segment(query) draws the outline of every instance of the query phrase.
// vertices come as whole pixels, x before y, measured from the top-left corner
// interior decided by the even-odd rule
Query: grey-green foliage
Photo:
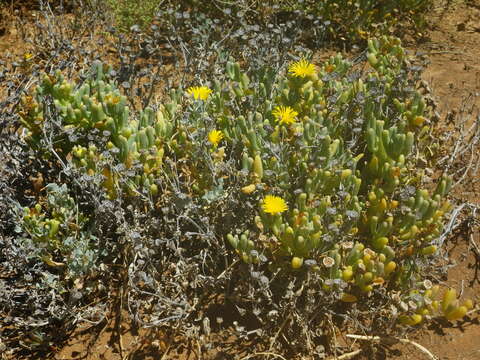
[[[60,155],[73,164],[80,173],[97,178],[104,177],[103,190],[109,193],[108,207],[117,220],[103,234],[126,247],[112,247],[108,255],[121,257],[128,265],[128,283],[126,289],[133,314],[145,326],[168,323],[183,334],[198,325],[197,312],[210,307],[212,298],[224,293],[239,308],[245,308],[261,322],[266,341],[278,331],[281,319],[295,311],[295,318],[285,332],[301,352],[309,347],[295,336],[297,329],[307,332],[325,325],[321,314],[349,311],[335,305],[341,300],[357,300],[357,307],[346,318],[355,317],[359,309],[372,319],[371,328],[392,328],[396,319],[389,308],[385,316],[377,316],[383,307],[390,305],[394,295],[405,303],[414,302],[412,309],[397,308],[395,313],[405,316],[404,324],[415,325],[428,313],[438,315],[429,302],[433,297],[421,286],[425,273],[431,269],[436,251],[435,241],[441,232],[449,205],[444,199],[449,187],[449,178],[443,177],[434,193],[421,189],[423,184],[412,150],[422,151],[418,140],[428,129],[428,109],[414,87],[413,68],[398,39],[384,37],[369,42],[364,66],[336,56],[315,68],[306,76],[290,73],[259,67],[243,72],[238,63],[228,62],[225,73],[195,83],[196,87],[171,91],[170,102],[139,114],[126,113],[126,104],[113,82],[106,83],[92,72],[92,77],[82,84],[68,82],[60,76],[46,77],[33,96],[22,99],[21,122],[29,130],[25,140],[36,151],[51,124],[60,132],[70,133],[55,147],[64,149]],[[280,196],[288,203],[288,209],[274,214],[265,212],[262,207],[268,195]],[[276,115],[279,109],[287,107],[296,113],[294,121],[283,121]],[[135,191],[119,191],[133,179],[138,182]],[[209,136],[220,131],[224,137],[213,142]],[[114,164],[102,164],[100,154]],[[234,251],[244,262],[235,262]]]
[[[132,26],[137,25],[140,29],[144,29],[149,26],[155,15],[157,9],[162,1],[163,0],[144,0],[140,1],[134,0],[107,0],[107,4],[114,15],[115,21],[119,29],[124,32],[131,30]]]
[[[47,195],[46,200],[37,202],[33,208],[23,207],[17,204],[14,210],[17,221],[16,231],[21,234],[17,239],[21,248],[28,249],[27,254],[32,258],[42,260],[48,267],[67,269],[66,278],[74,278],[86,274],[94,268],[97,254],[94,249],[96,238],[88,231],[88,220],[79,210],[73,198],[69,195],[67,185],[59,186],[53,183],[46,186]]]

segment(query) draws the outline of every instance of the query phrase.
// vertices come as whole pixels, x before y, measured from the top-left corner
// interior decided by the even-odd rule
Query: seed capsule
[[[395,271],[397,265],[396,264],[394,261],[389,261],[385,266],[385,273],[387,276],[394,271]]]
[[[463,306],[461,306],[454,309],[445,315],[445,318],[448,320],[452,321],[457,320],[463,318],[466,314],[468,310],[467,307]]]
[[[344,302],[349,302],[349,303],[358,301],[357,300],[357,297],[351,294],[347,293],[343,293],[340,300]]]
[[[244,194],[248,195],[255,191],[256,187],[255,184],[252,184],[248,185],[244,187],[243,186],[241,190]]]
[[[158,186],[155,184],[151,184],[150,187],[150,193],[154,196],[158,194]]]
[[[427,256],[425,255],[430,255],[434,254],[437,250],[437,247],[435,245],[431,245],[426,247],[421,250],[421,254]]]
[[[453,304],[456,299],[456,290],[452,288],[449,289],[448,288],[443,297],[442,304],[442,309],[444,312],[444,313],[448,312],[448,310]]]
[[[418,314],[414,314],[410,316],[404,315],[399,317],[399,321],[401,324],[413,326],[419,324],[422,320],[423,319],[422,315]]]
[[[353,276],[353,271],[352,266],[347,266],[342,272],[342,279],[347,282],[351,280]]]
[[[464,306],[468,309],[473,309],[473,304],[472,300],[468,299],[464,301],[463,306]]]
[[[303,264],[303,258],[295,257],[293,257],[291,261],[291,265],[293,269],[299,269]]]

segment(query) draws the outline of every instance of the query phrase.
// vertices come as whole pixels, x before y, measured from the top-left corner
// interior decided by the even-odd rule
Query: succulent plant
[[[45,111],[57,113],[64,131],[55,140],[63,154],[71,153],[75,165],[84,169],[89,175],[102,174],[105,178],[104,185],[110,197],[116,198],[118,183],[118,175],[113,167],[122,163],[127,170],[139,163],[143,170],[124,183],[130,193],[135,194],[136,188],[142,188],[154,196],[157,192],[154,180],[161,170],[166,145],[173,131],[172,118],[176,104],[174,100],[164,106],[162,104],[157,111],[148,108],[141,112],[136,119],[132,117],[125,96],[121,95],[114,82],[108,80],[102,64],[98,63],[92,69],[93,76],[86,82],[78,87],[73,83],[66,81],[59,71],[55,76],[44,75],[42,83],[38,86],[33,97],[22,97],[23,109],[20,113],[22,122],[29,131],[25,140],[33,147],[41,148],[40,140],[44,131]],[[88,138],[95,129],[104,134],[103,139],[94,143]],[[105,154],[110,154],[113,162],[107,163]],[[53,104],[50,108],[44,106],[50,98]],[[72,136],[76,141],[71,141]]]
[[[265,192],[254,222],[259,233],[270,237],[275,245],[256,249],[256,253],[270,252],[278,262],[278,255],[291,259],[291,267],[295,270],[302,268],[305,259],[315,259],[320,265],[314,268],[323,274],[325,284],[340,279],[352,286],[351,292],[370,293],[378,286],[390,286],[409,290],[421,277],[421,259],[437,253],[435,242],[442,232],[443,219],[451,207],[446,197],[451,185],[450,177],[443,175],[433,193],[415,186],[423,185],[414,170],[416,164],[412,156],[419,134],[428,130],[428,110],[422,97],[417,91],[404,92],[398,80],[410,62],[398,39],[384,37],[368,41],[367,61],[371,70],[352,81],[349,76],[354,70],[354,65],[337,55],[316,70],[314,65],[303,60],[290,66],[291,73],[280,77],[272,93],[259,92],[268,100],[260,101],[255,113],[247,112],[247,116],[231,117],[223,122],[222,132],[229,134],[227,140],[235,148],[240,140],[243,146],[241,171],[250,174],[247,181],[260,183],[262,188],[271,189],[288,203],[288,208],[269,213],[263,208],[269,192]],[[249,93],[247,77],[241,73],[238,64],[230,64],[226,71],[232,82],[228,94],[239,99]],[[421,321],[421,313],[400,318],[403,324],[415,325]],[[443,312],[447,318],[457,318],[465,308],[454,312]],[[229,234],[230,244],[238,250],[239,243]],[[356,119],[362,120],[359,127],[351,129]],[[217,109],[218,113],[230,113],[235,110]],[[250,184],[241,189],[249,195]],[[266,89],[268,84],[260,82],[259,89]],[[243,261],[252,262],[252,258],[242,255]],[[254,248],[256,242],[251,242],[249,251]],[[382,89],[381,95],[374,95],[378,89]],[[227,97],[219,104],[229,103]],[[250,239],[244,235],[244,245]]]
[[[451,207],[446,198],[452,180],[446,175],[441,176],[434,192],[424,190],[413,151],[419,148],[418,137],[428,130],[429,111],[420,93],[412,89],[407,76],[410,60],[396,37],[385,37],[369,40],[365,60],[366,72],[359,71],[357,65],[337,54],[318,67],[304,58],[288,66],[288,73],[276,73],[270,71],[242,72],[239,64],[229,60],[224,76],[209,84],[171,91],[169,99],[155,111],[148,108],[138,114],[130,114],[126,99],[104,74],[103,67],[97,64],[92,78],[80,86],[65,81],[60,73],[53,77],[46,76],[33,97],[23,99],[22,122],[28,130],[27,141],[38,148],[47,122],[46,110],[58,113],[58,124],[76,137],[60,135],[57,144],[67,160],[70,154],[74,165],[89,175],[99,174],[104,177],[103,185],[109,197],[132,196],[142,192],[161,201],[173,192],[186,190],[207,216],[217,217],[214,211],[217,202],[229,193],[258,204],[254,212],[233,223],[228,233],[216,224],[230,245],[245,263],[258,264],[267,261],[295,274],[312,270],[320,276],[323,290],[337,294],[338,301],[355,301],[374,293],[378,288],[399,290],[407,298],[415,294],[417,285],[423,280],[424,263],[437,251],[436,240],[442,232],[444,217]],[[415,314],[408,307],[399,317],[400,324],[417,325],[430,310],[424,301],[415,305]],[[459,306],[448,294],[441,313],[449,319],[457,319],[466,313],[466,305]],[[104,136],[92,142],[88,137],[97,128]],[[118,172],[118,164],[127,172]],[[49,98],[53,105],[48,109]]]
[[[53,183],[46,186],[46,200],[43,204],[38,202],[32,207],[21,207],[18,203],[16,208],[17,222],[17,233],[23,234],[18,238],[24,243],[23,247],[31,250],[30,255],[41,260],[48,266],[52,268],[67,269],[67,278],[75,278],[94,269],[96,257],[94,249],[96,239],[88,229],[88,218],[80,212],[76,203],[69,193],[66,185],[59,186]]]

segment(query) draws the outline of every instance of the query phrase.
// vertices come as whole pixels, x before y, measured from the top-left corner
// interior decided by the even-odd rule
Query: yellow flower
[[[26,61],[30,60],[33,56],[33,54],[29,53],[25,53],[24,56],[23,55],[25,61]]]
[[[191,87],[186,90],[189,95],[193,95],[194,99],[197,100],[206,100],[213,91],[207,87],[205,86],[199,86],[201,87],[195,86],[197,87]]]
[[[272,112],[272,113],[278,122],[282,124],[291,124],[295,122],[295,118],[298,114],[298,112],[294,111],[291,107],[287,106],[277,106]]]
[[[300,77],[304,78],[315,74],[315,68],[314,64],[311,63],[305,59],[301,59],[301,60],[291,64],[288,69],[291,74],[296,77]]]
[[[271,195],[268,195],[264,198],[262,206],[264,212],[267,213],[274,214],[283,212],[289,209],[288,208],[288,207],[285,201],[285,200],[280,197],[275,196]]]
[[[222,132],[218,130],[212,130],[208,135],[208,140],[216,147],[223,138],[224,137]]]

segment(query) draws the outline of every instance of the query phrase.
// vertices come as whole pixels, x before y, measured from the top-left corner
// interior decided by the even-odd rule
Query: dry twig
[[[406,344],[410,344],[416,347],[421,351],[428,356],[433,360],[438,360],[440,359],[433,354],[428,350],[428,349],[421,345],[411,340],[407,339],[402,339],[392,338],[402,343]],[[373,341],[379,341],[386,340],[386,338],[382,338],[378,336],[368,336],[351,334],[347,334],[346,337],[360,340]]]
[[[259,353],[255,353],[242,358],[239,360],[245,360],[253,358],[257,356],[263,356],[261,355],[268,356],[272,356],[283,360],[287,360],[284,357],[278,354],[270,352],[257,352]]]
[[[279,328],[277,332],[273,338],[271,340],[269,350],[270,351],[272,350],[276,341],[276,340],[286,325],[290,320],[291,316],[287,316]]]
[[[330,359],[331,360],[348,360],[353,358],[357,355],[361,353],[361,352],[363,350],[359,349],[348,353],[346,353],[337,357],[336,355],[335,357]]]

